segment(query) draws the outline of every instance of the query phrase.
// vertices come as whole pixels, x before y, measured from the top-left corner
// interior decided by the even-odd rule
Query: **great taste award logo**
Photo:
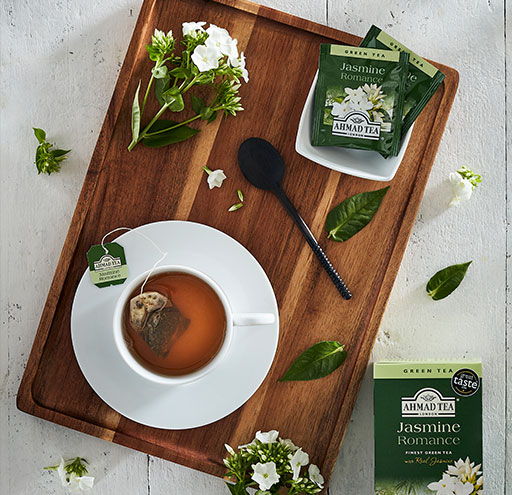
[[[423,388],[416,393],[413,397],[402,397],[401,402],[401,407],[402,417],[455,417],[455,397],[443,397],[439,391],[433,388]]]

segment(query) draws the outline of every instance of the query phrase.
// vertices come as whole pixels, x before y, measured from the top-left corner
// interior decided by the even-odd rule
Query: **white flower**
[[[198,68],[200,72],[205,72],[214,69],[218,68],[219,64],[219,55],[218,51],[214,48],[203,45],[198,45],[194,50],[191,56],[191,58],[194,63]]]
[[[442,479],[437,482],[430,483],[427,488],[432,491],[437,491],[438,495],[445,494],[451,494],[454,492],[457,479],[453,477],[448,474],[443,474]]]
[[[242,75],[241,75],[245,82],[248,83],[249,79],[248,74],[245,63],[245,57],[243,51],[240,55],[240,58],[230,58],[230,60],[229,61],[232,67],[237,67],[241,69]]]
[[[308,470],[309,477],[319,488],[323,488],[324,480],[323,476],[322,476],[318,467],[314,464],[310,464]]]
[[[345,99],[345,100],[349,100],[356,101],[360,100],[366,96],[362,87],[359,87],[355,89],[346,87],[348,88],[345,88],[345,92],[347,95]]]
[[[61,456],[60,461],[60,462],[56,470],[62,485],[64,487],[68,486],[68,475],[66,471],[65,470],[65,463],[62,457]]]
[[[206,47],[215,48],[219,52],[219,56],[224,55],[228,56],[230,60],[238,58],[237,40],[231,38],[228,31],[211,23],[209,27],[206,31],[209,35],[205,42]]]
[[[449,205],[452,206],[458,206],[461,202],[468,201],[472,194],[473,189],[472,185],[469,180],[463,178],[457,173],[452,172],[449,176],[449,180],[452,187],[453,197]],[[464,464],[463,460],[459,459],[456,464],[457,469],[460,463]]]
[[[455,484],[454,490],[453,491],[455,495],[468,495],[472,494],[474,489],[474,485],[473,484],[469,482],[463,483],[461,481],[457,481]]]
[[[224,444],[224,446],[230,455],[234,455],[235,453],[234,449],[229,445],[228,444]]]
[[[164,31],[159,30],[155,28],[154,32],[152,36],[152,43],[154,44],[165,43],[167,40],[172,38],[172,30],[168,31],[167,36]]]
[[[306,466],[309,462],[309,455],[301,450],[303,448],[299,448],[290,458],[290,465],[292,469],[293,473],[292,480],[297,480],[299,476],[300,470],[302,466]]]
[[[223,171],[224,170],[219,169],[211,171],[208,169],[209,170],[204,170],[206,171],[208,175],[207,180],[210,190],[214,188],[215,187],[221,187],[224,180],[227,178]]]
[[[85,491],[93,487],[94,483],[94,477],[90,476],[84,476],[78,477],[74,472],[68,473],[65,469],[65,462],[61,456],[60,462],[56,469],[58,475],[60,480],[63,487],[67,487],[72,492]]]
[[[280,476],[277,474],[276,465],[274,462],[268,462],[263,464],[261,463],[253,464],[252,467],[254,471],[253,475],[250,477],[259,485],[259,489],[263,491],[270,489],[273,485],[279,481]]]
[[[185,36],[189,35],[194,36],[199,32],[204,32],[203,26],[207,23],[200,21],[202,22],[184,22],[182,25],[183,36]]]
[[[70,480],[68,487],[71,492],[86,491],[92,488],[94,484],[94,477],[88,476],[84,476],[80,477],[74,476]]]
[[[373,112],[372,113],[373,121],[382,123],[384,122],[383,119],[384,115],[381,112],[375,111]]]
[[[288,447],[294,452],[297,450],[298,450],[299,447],[295,445],[291,439],[279,439],[279,443]]]
[[[336,117],[341,117],[345,115],[349,110],[347,105],[344,101],[343,103],[333,102],[333,107],[331,110],[331,114]]]
[[[275,430],[271,430],[268,432],[264,432],[258,431],[255,436],[256,440],[258,440],[261,442],[266,444],[276,442],[279,434],[279,432]]]

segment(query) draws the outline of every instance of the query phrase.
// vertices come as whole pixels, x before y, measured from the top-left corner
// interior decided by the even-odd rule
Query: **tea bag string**
[[[108,250],[105,245],[105,239],[110,235],[116,232],[121,231],[128,231],[133,232],[143,238],[150,242],[157,250],[161,255],[161,256],[155,263],[149,272],[141,286],[140,293],[142,294],[145,286],[149,278],[158,265],[167,257],[168,252],[163,252],[157,244],[149,237],[134,229],[126,227],[121,227],[114,229],[104,235],[101,241],[101,246],[104,250],[106,255],[108,254]]]

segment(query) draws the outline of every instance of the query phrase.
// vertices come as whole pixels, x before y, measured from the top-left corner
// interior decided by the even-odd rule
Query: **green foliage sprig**
[[[317,465],[309,464],[309,455],[294,444],[291,440],[278,438],[279,432],[275,430],[267,432],[258,431],[254,440],[246,445],[239,446],[237,453],[229,445],[225,446],[229,454],[223,461],[227,469],[226,475],[234,480],[234,484],[228,483],[227,485],[232,495],[248,495],[247,488],[257,488],[256,495],[268,495],[286,493],[290,495],[309,495],[319,493],[323,488],[324,480]]]
[[[176,54],[176,42],[171,30],[167,34],[155,28],[150,45],[146,46],[150,59],[155,62],[141,105],[139,99],[141,81],[137,87],[132,106],[132,117],[131,122],[132,140],[127,149],[131,150],[140,142],[151,147],[160,147],[186,140],[200,131],[187,125],[198,119],[211,123],[216,119],[218,112],[234,116],[243,109],[239,92],[241,78],[248,82],[248,74],[243,53],[238,54],[237,40],[232,38],[227,31],[212,24],[204,31],[204,22],[185,22],[183,26],[182,52]],[[195,116],[180,122],[161,118],[166,112],[181,113],[185,107],[185,94],[195,86],[206,86],[212,90],[213,95],[208,102],[197,95],[192,95],[190,100]],[[161,107],[141,131],[141,123],[151,87]]]
[[[67,158],[66,155],[72,150],[53,149],[53,145],[46,141],[46,133],[43,129],[37,128],[33,128],[36,137],[40,145],[36,149],[35,162],[38,172],[38,174],[45,173],[49,175],[53,172],[59,172],[61,168],[61,163]]]

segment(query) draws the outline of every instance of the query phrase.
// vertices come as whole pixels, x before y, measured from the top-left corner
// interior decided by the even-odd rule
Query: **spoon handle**
[[[288,198],[281,187],[274,191],[277,196],[296,224],[306,239],[309,245],[319,260],[342,297],[347,300],[351,298],[352,294],[327,257],[315,238],[307,225]]]

